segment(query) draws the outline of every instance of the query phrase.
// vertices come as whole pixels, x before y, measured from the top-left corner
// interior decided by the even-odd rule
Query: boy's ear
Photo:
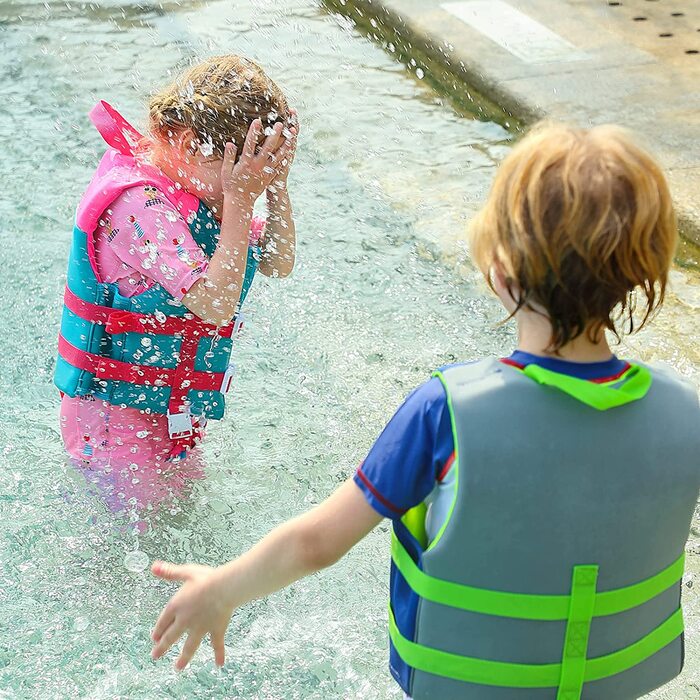
[[[507,288],[507,278],[505,270],[500,261],[496,259],[491,265],[488,271],[488,281],[497,294],[499,294],[499,290]]]
[[[519,291],[512,278],[508,274],[500,261],[496,260],[491,266],[488,273],[490,285],[508,312],[511,313],[516,310],[518,303]]]

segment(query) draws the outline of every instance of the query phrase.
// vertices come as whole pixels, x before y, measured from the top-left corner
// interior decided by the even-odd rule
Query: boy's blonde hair
[[[182,74],[170,85],[153,95],[149,105],[150,127],[156,136],[164,138],[189,127],[197,137],[197,144],[204,154],[223,157],[226,142],[230,141],[236,144],[240,153],[250,125],[255,118],[261,118],[264,129],[279,121],[286,123],[290,118],[288,102],[280,89],[255,62],[233,54],[213,57],[191,67]]]
[[[469,228],[473,258],[491,284],[490,271],[495,264],[502,269],[510,293],[519,309],[525,307],[545,313],[553,326],[550,350],[556,351],[585,332],[594,341],[604,328],[620,337],[614,321],[623,320],[627,334],[640,329],[664,300],[668,274],[678,240],[676,220],[669,189],[663,172],[651,156],[633,142],[624,130],[610,126],[583,129],[542,123],[515,147],[498,170],[489,198]],[[641,321],[637,322],[638,292],[644,296]]]

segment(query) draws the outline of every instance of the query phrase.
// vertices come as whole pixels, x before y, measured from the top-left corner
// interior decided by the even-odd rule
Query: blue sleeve
[[[408,510],[424,501],[454,459],[454,445],[449,411],[445,391],[439,379],[433,378],[412,392],[387,425],[356,472],[354,479],[369,503],[380,515],[393,519],[399,518]]]

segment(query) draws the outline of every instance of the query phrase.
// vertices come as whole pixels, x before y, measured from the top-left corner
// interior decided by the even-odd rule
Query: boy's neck
[[[518,328],[518,349],[525,352],[535,355],[582,363],[603,362],[611,359],[613,354],[608,344],[604,331],[600,332],[595,342],[590,340],[588,333],[584,333],[555,352],[549,350],[552,329],[548,321],[540,316],[519,312],[517,316]]]

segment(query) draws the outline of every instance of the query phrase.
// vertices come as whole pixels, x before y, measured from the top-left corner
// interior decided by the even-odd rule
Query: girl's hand
[[[277,164],[276,175],[270,189],[286,189],[288,175],[295,156],[299,129],[298,119],[296,110],[290,108],[291,123],[294,125],[282,131],[285,136],[285,131],[288,133],[287,140],[288,147],[286,153],[282,156],[279,154],[275,154],[275,160]]]
[[[153,564],[152,572],[160,578],[171,581],[184,581],[183,586],[171,599],[159,616],[151,636],[154,643],[152,654],[154,660],[161,657],[186,633],[187,639],[175,665],[178,670],[183,670],[193,657],[204,637],[209,634],[214,651],[216,664],[221,667],[224,663],[224,636],[235,606],[226,599],[224,582],[218,569],[199,565],[176,565],[158,561]]]
[[[282,135],[283,127],[282,123],[276,123],[257,154],[255,151],[262,127],[261,119],[256,119],[251,124],[238,162],[236,163],[237,147],[232,143],[226,144],[221,176],[222,190],[225,197],[242,198],[254,201],[268,188],[277,175],[275,164],[285,159],[289,150],[288,140]]]

